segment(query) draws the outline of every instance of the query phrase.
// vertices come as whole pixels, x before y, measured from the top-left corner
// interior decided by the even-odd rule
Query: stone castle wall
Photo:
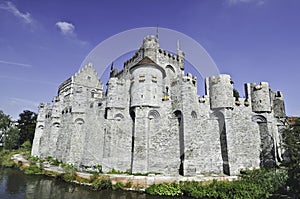
[[[281,136],[280,132],[285,128],[285,114],[283,96],[281,92],[271,92],[268,83],[264,82],[257,84],[245,84],[245,98],[234,99],[233,94],[233,82],[230,76],[223,74],[218,77],[209,77],[205,79],[205,96],[199,97],[197,93],[197,78],[190,74],[184,75],[184,53],[178,48],[177,56],[160,48],[156,37],[146,37],[141,47],[132,58],[124,63],[124,69],[119,72],[114,69],[107,84],[107,90],[103,92],[103,85],[100,81],[92,65],[88,65],[59,86],[58,95],[53,99],[52,104],[40,104],[32,153],[33,156],[46,157],[50,156],[79,167],[101,165],[105,172],[113,169],[138,173],[156,172],[171,175],[195,175],[209,173],[233,175],[238,174],[241,169],[276,165],[282,156],[280,148]]]

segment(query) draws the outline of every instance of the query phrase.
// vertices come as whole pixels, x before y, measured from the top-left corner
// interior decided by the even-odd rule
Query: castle
[[[133,57],[126,61],[122,70],[112,69],[106,91],[103,90],[103,85],[91,63],[87,65],[59,86],[57,95],[51,103],[40,103],[36,128],[32,151],[32,156],[45,157],[51,156],[66,163],[71,163],[78,167],[101,165],[105,172],[113,169],[135,173],[142,173],[155,172],[167,175],[183,175],[188,176],[211,173],[217,174],[236,175],[241,169],[273,166],[281,162],[281,131],[285,128],[286,116],[282,92],[272,92],[267,82],[245,84],[245,98],[233,97],[233,82],[230,76],[225,74],[205,78],[205,95],[199,97],[197,93],[197,78],[190,74],[185,75],[184,70],[185,54],[179,48],[176,55],[168,52],[160,48],[157,36],[147,36]]]

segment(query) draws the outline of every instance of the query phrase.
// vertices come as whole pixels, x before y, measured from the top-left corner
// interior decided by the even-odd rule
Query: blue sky
[[[81,63],[91,50],[102,41],[120,32],[133,28],[158,26],[175,30],[183,33],[199,42],[211,56],[217,65],[221,73],[226,73],[231,75],[240,94],[244,96],[243,83],[252,82],[268,81],[273,90],[280,90],[284,92],[287,112],[289,116],[300,115],[300,107],[298,103],[300,96],[299,84],[300,64],[300,1],[296,0],[170,0],[154,0],[150,1],[138,0],[127,1],[119,0],[100,1],[96,0],[48,0],[40,1],[28,0],[0,1],[0,109],[15,118],[25,109],[37,111],[38,102],[50,102],[57,93],[57,88],[60,83],[75,73],[79,68]],[[200,83],[200,95],[204,94],[202,81]],[[137,38],[141,43],[143,38]]]

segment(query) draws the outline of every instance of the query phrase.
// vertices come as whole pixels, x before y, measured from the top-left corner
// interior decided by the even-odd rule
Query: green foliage
[[[0,131],[6,132],[5,131],[10,127],[11,121],[10,116],[5,114],[4,114],[2,110],[0,110]]]
[[[4,149],[2,151],[1,149],[0,156],[0,164],[5,167],[14,167],[15,165],[15,164],[11,159],[12,155],[16,154],[18,152],[16,151],[11,151]]]
[[[102,165],[97,165],[96,164],[95,169],[97,169],[99,173],[102,173]]]
[[[124,172],[124,171],[115,170],[114,168],[110,171],[106,173],[109,174],[125,174],[137,176],[148,176],[150,174],[154,174],[156,175],[161,173],[152,172],[144,173],[132,173],[128,170]]]
[[[104,177],[100,177],[102,178],[96,179],[94,180],[92,184],[92,187],[96,190],[101,190],[110,189],[112,188],[112,184],[110,180]]]
[[[31,145],[32,145],[34,137],[35,127],[36,126],[37,114],[31,111],[27,110],[26,110],[19,114],[18,125],[19,130],[20,128],[20,136],[19,143],[22,144],[26,141],[30,141]]]
[[[131,188],[133,184],[132,181],[127,181],[124,186],[126,188]]]
[[[72,164],[62,163],[61,166],[63,168],[66,170],[76,170]]]
[[[172,196],[184,194],[184,195],[195,198],[211,198],[234,199],[256,199],[267,198],[286,182],[287,176],[285,170],[255,170],[253,171],[244,171],[241,176],[241,180],[234,181],[230,182],[224,181],[217,181],[215,180],[209,183],[205,183],[192,181],[181,182],[178,184],[173,183],[169,184],[164,184],[152,185],[146,189],[146,193],[153,195],[161,195]]]
[[[30,166],[24,169],[25,174],[32,175],[38,175],[42,174],[42,169],[40,168],[35,164],[30,164]]]
[[[28,158],[31,162],[35,162],[39,161],[39,158],[34,156],[29,156],[29,158]]]
[[[67,182],[71,182],[75,180],[76,176],[75,177],[75,172],[68,172],[64,173],[62,177],[63,177],[63,181],[64,180]]]
[[[4,138],[4,148],[9,149],[9,150],[16,149],[18,148],[19,140],[19,130],[15,127],[10,127],[6,132]]]
[[[181,188],[183,193],[188,196],[196,198],[209,197],[215,197],[219,196],[219,192],[218,194],[217,191],[216,187],[218,183],[214,181],[212,183],[208,184],[203,184],[200,182],[191,181],[189,182],[181,182]],[[222,184],[222,186],[226,187],[226,184]]]
[[[149,173],[133,173],[130,175],[139,176],[148,176],[149,174],[153,174],[157,175],[161,173],[151,172],[147,172]],[[129,174],[131,173],[126,172]]]
[[[123,190],[124,189],[124,185],[120,182],[118,182],[114,185],[113,186],[113,190]]]
[[[49,155],[46,159],[46,161],[48,161],[51,165],[56,166],[60,166],[58,165],[62,164],[62,161],[57,160],[57,159],[50,156]],[[67,167],[67,164],[63,165],[67,168],[73,168],[73,166],[72,165],[68,165]]]
[[[106,173],[109,174],[130,174],[127,172],[122,172],[124,171],[115,170],[114,168],[110,171]]]
[[[53,162],[52,160],[51,165],[56,166],[60,166],[58,165],[62,164],[62,161],[56,160],[58,159],[53,159]]]
[[[68,182],[71,182],[75,180],[76,176],[76,170],[73,165],[69,164],[62,164],[65,171],[65,172],[62,177],[64,178],[62,179]]]
[[[233,89],[233,95],[237,101],[240,97],[239,92],[235,89]]]
[[[292,127],[286,130],[283,134],[283,140],[286,151],[285,155],[287,156],[287,161],[283,164],[287,167],[288,173],[288,177],[287,184],[285,185],[289,186],[291,195],[300,195],[300,128],[299,123],[300,125],[300,121],[299,119],[295,121],[295,126]]]
[[[160,184],[153,184],[146,189],[146,193],[153,195],[168,196],[173,196],[182,195],[183,192],[182,192],[180,184],[173,183],[167,184],[168,183],[164,183]]]
[[[29,150],[30,152],[31,148],[31,145],[30,141],[25,141],[21,146],[21,148],[25,150]]]

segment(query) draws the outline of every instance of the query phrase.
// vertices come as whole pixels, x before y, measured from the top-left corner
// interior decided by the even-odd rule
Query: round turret
[[[140,106],[151,106],[158,107],[161,102],[163,94],[163,79],[165,76],[165,71],[160,67],[154,63],[150,63],[151,61],[150,59],[142,62],[150,62],[148,63],[144,63],[139,65],[139,64],[133,67],[130,72],[132,76],[131,79],[132,83],[131,84],[131,88],[130,92],[131,98],[131,107]]]
[[[254,84],[251,84],[251,96],[252,108],[253,112],[271,112],[270,94],[270,90],[269,85],[267,82],[262,82],[258,85]]]
[[[232,108],[233,106],[234,99],[233,98],[233,87],[230,75],[222,74],[218,77],[209,77],[209,92],[211,107],[212,109],[217,108]]]

